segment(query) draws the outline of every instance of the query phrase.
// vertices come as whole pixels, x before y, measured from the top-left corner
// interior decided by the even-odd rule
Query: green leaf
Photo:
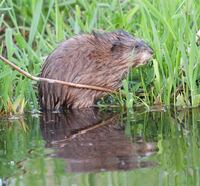
[[[31,46],[35,36],[36,35],[39,22],[41,13],[42,11],[43,0],[38,0],[35,7],[33,14],[32,12],[33,17],[31,25],[29,37],[28,44]]]

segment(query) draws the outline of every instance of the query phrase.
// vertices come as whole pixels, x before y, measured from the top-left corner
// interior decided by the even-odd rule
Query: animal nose
[[[153,51],[152,47],[147,43],[145,43],[147,50],[149,53],[149,54],[153,55],[154,52]]]
[[[152,55],[153,55],[153,49],[150,47],[149,46],[147,51]]]
[[[147,43],[142,40],[138,40],[138,41],[135,46],[136,50],[138,48],[145,50],[147,50],[152,56],[153,54],[153,50],[148,43]]]

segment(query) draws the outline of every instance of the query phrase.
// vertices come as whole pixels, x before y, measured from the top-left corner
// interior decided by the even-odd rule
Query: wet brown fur
[[[116,32],[85,34],[75,36],[63,42],[49,55],[44,64],[41,73],[41,77],[60,80],[75,83],[92,85],[115,89],[119,88],[122,77],[127,72],[130,67],[136,67],[145,63],[152,56],[152,50],[142,41],[133,37],[126,32],[122,31],[114,31]],[[80,108],[92,106],[96,100],[105,95],[105,92],[70,87],[57,84],[50,84],[42,81],[39,85],[39,92],[41,107],[46,110],[56,110],[63,107],[72,108]]]

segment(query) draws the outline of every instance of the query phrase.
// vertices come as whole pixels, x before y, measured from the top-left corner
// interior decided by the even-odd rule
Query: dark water
[[[42,185],[87,186],[128,186],[137,185],[141,186],[174,185],[200,185],[200,114],[198,109],[177,111],[171,110],[149,112],[135,111],[129,111],[122,113],[115,111],[103,111],[88,109],[64,113],[47,113],[39,115],[28,115],[24,117],[2,118],[0,124],[0,185],[15,185],[38,186]]]

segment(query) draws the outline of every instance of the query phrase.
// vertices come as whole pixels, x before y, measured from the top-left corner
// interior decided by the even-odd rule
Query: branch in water
[[[94,130],[102,127],[106,125],[111,125],[112,123],[112,125],[116,124],[115,120],[119,118],[119,114],[118,113],[116,114],[112,117],[104,121],[104,120],[99,123],[92,125],[89,126],[85,128],[81,129],[77,131],[75,132],[77,133],[72,134],[66,138],[62,140],[56,141],[51,142],[51,144],[55,145],[59,145],[59,147],[63,148],[66,144],[66,143],[75,138],[81,135],[85,135],[84,134]]]
[[[114,90],[109,88],[107,88],[96,86],[81,84],[73,83],[59,80],[44,78],[37,77],[33,76],[29,73],[23,70],[13,63],[7,59],[5,58],[1,55],[0,54],[0,59],[6,64],[7,64],[17,71],[21,74],[32,80],[40,82],[43,82],[52,83],[64,85],[77,88],[81,88],[94,90],[99,91],[114,93]]]

